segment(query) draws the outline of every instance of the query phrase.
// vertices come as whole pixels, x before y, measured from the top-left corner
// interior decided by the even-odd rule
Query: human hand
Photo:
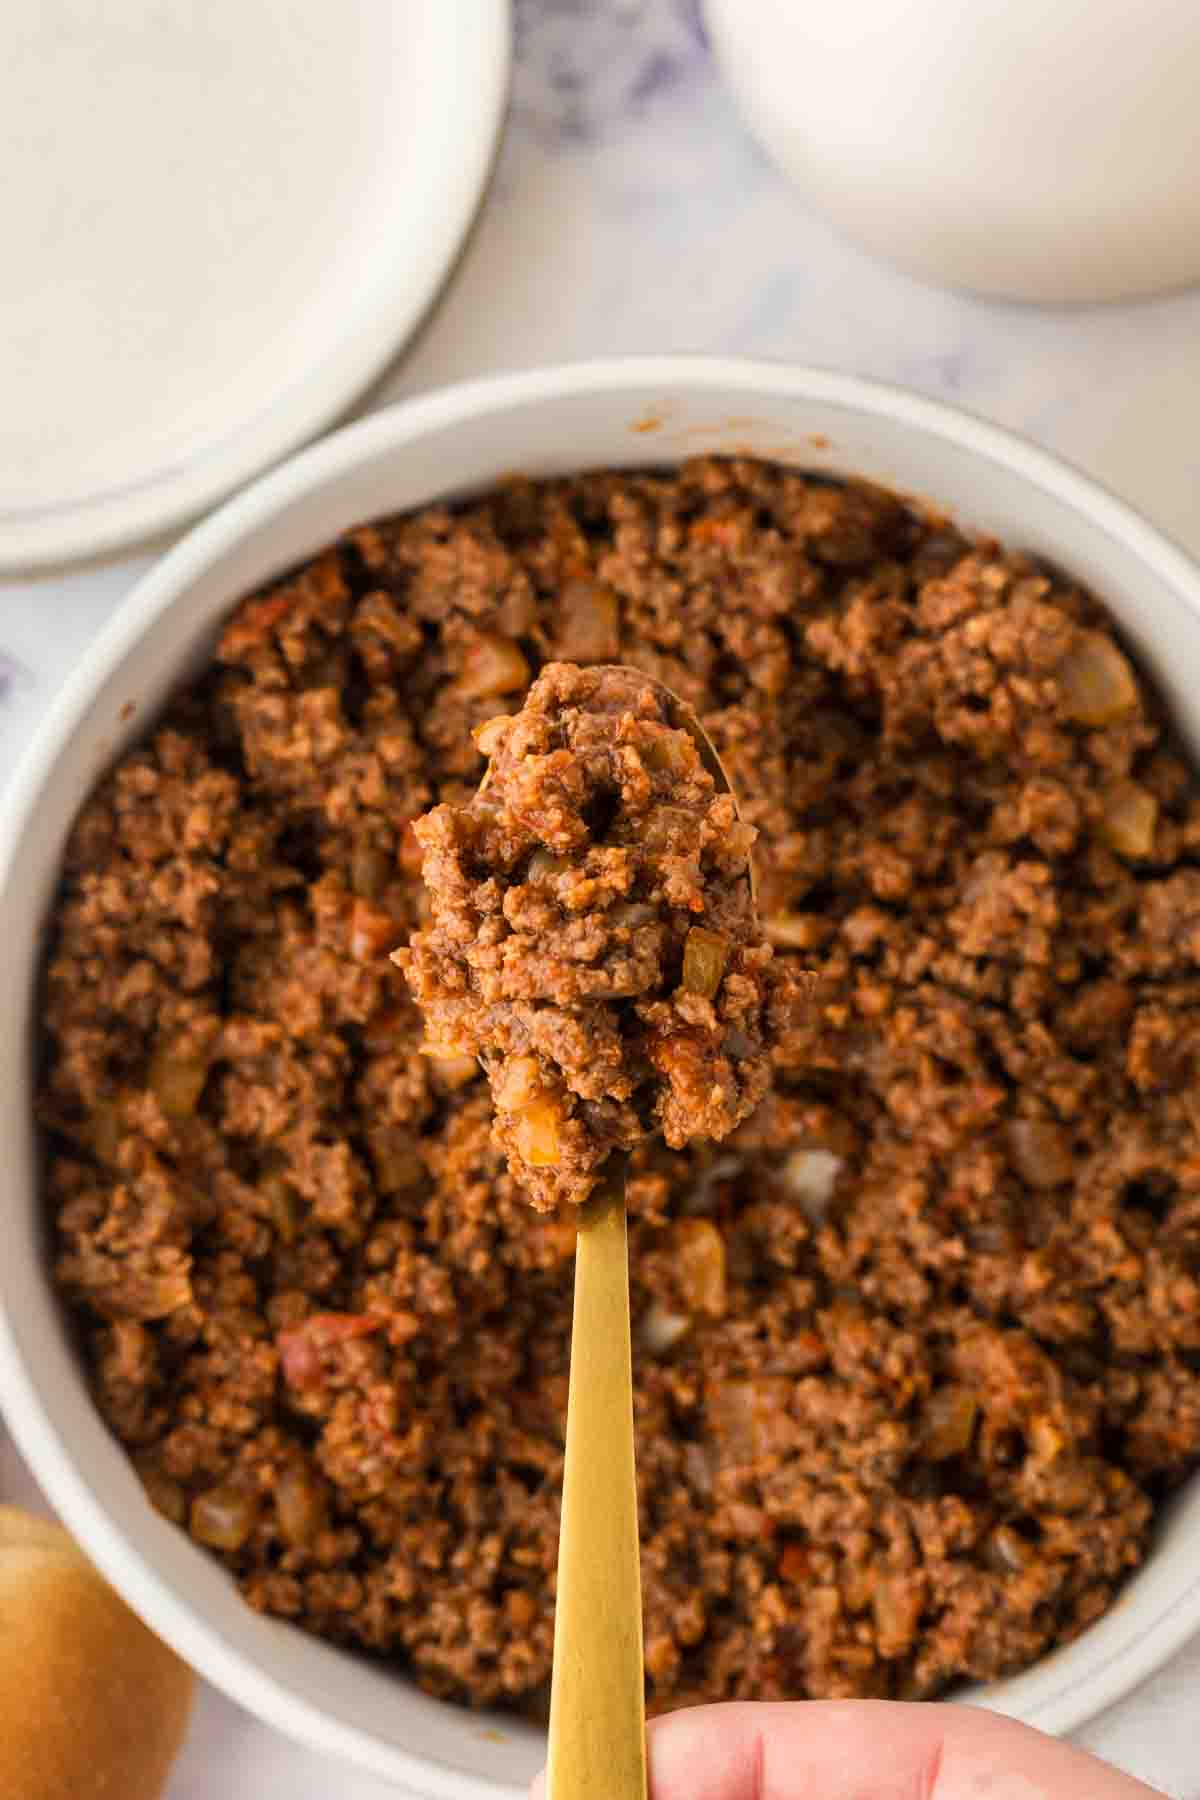
[[[685,1709],[652,1722],[648,1734],[651,1800],[1163,1800],[1158,1792],[1073,1747],[994,1714],[970,1706],[844,1701],[789,1703],[741,1703]],[[534,1784],[533,1800],[544,1800],[544,1776]]]

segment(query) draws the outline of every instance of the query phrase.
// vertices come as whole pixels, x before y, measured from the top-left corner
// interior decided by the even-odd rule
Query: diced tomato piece
[[[371,1334],[384,1324],[383,1316],[373,1314],[350,1314],[329,1312],[312,1315],[298,1326],[281,1331],[277,1339],[283,1375],[290,1386],[303,1390],[319,1385],[323,1373],[322,1352],[335,1344]]]

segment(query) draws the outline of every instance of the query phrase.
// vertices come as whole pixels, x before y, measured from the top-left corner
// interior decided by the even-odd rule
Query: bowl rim
[[[1016,433],[897,386],[781,361],[734,357],[641,355],[560,363],[515,373],[473,378],[389,406],[310,445],[259,478],[195,527],[137,582],[55,695],[0,797],[0,892],[18,865],[24,830],[58,758],[101,688],[152,623],[182,596],[213,560],[284,508],[369,459],[428,434],[519,405],[628,390],[643,397],[687,389],[690,396],[735,389],[752,398],[812,400],[914,429],[1019,477],[1121,542],[1200,616],[1200,566],[1164,533],[1092,478]],[[467,1774],[379,1741],[368,1729],[346,1724],[296,1694],[218,1632],[155,1571],[136,1544],[114,1525],[55,1425],[53,1405],[17,1348],[8,1317],[0,1304],[0,1401],[14,1440],[51,1502],[106,1577],[153,1629],[213,1685],[294,1740],[442,1800],[505,1800],[518,1791],[507,1783]],[[1099,1713],[1158,1669],[1200,1628],[1200,1573],[1099,1663],[1021,1713],[1042,1730],[1065,1733]],[[665,449],[664,461],[680,461],[680,452]]]

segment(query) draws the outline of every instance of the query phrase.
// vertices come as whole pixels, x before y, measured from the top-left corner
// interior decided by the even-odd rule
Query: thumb
[[[736,1704],[690,1709],[666,1716],[652,1725],[648,1736],[652,1800],[984,1800],[1145,1800],[1155,1791],[1078,1750],[1014,1722],[969,1706],[846,1701],[773,1704]]]
[[[1004,1718],[967,1706],[844,1701],[706,1706],[679,1711],[651,1723],[648,1734],[651,1800],[985,1800],[1145,1800],[1155,1800],[1156,1791],[1100,1763],[1089,1755]],[[534,1785],[534,1800],[545,1800],[544,1775]]]

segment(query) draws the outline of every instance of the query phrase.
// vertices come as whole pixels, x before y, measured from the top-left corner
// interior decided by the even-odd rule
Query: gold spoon
[[[632,1376],[624,1155],[610,1158],[597,1189],[581,1207],[577,1236],[572,1343],[558,1568],[546,1790],[547,1800],[647,1800],[641,1591],[632,1398]]]
[[[641,1590],[632,1393],[632,1369],[625,1188],[627,1156],[610,1157],[598,1188],[580,1209],[577,1238],[571,1361],[557,1585],[546,1800],[647,1800]],[[650,686],[665,704],[674,725],[690,732],[719,792],[733,792],[719,757],[692,708],[663,684],[632,669],[620,669],[636,687]],[[753,865],[748,863],[749,907],[755,899]]]
[[[606,1162],[598,1187],[578,1211],[571,1359],[557,1582],[546,1789],[546,1800],[647,1800],[641,1588],[632,1390],[632,1367],[625,1186],[628,1156],[616,1153]],[[692,708],[664,684],[633,669],[610,664],[603,672],[628,676],[632,688],[653,688],[675,725],[691,734],[719,793],[733,791],[719,757]],[[752,912],[756,898],[753,863],[747,861],[748,905]]]

